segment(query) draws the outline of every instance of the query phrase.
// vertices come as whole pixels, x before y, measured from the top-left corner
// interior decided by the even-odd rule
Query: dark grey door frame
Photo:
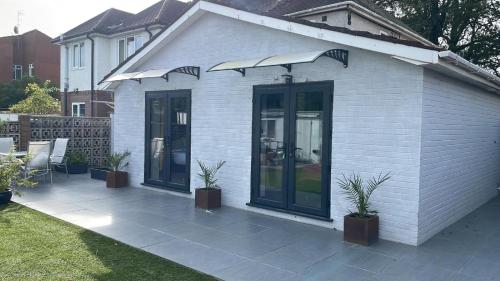
[[[145,148],[144,159],[144,185],[170,190],[186,193],[190,193],[190,170],[191,148],[191,90],[171,90],[167,91],[149,91],[145,93],[145,133],[144,144]],[[187,98],[187,113],[186,120],[187,129],[186,160],[186,176],[184,185],[183,185],[166,181],[169,177],[170,169],[171,145],[168,145],[171,138],[171,122],[169,122],[169,118],[171,118],[171,99],[177,97],[183,97]],[[164,147],[167,150],[163,153],[168,157],[164,157],[164,168],[162,176],[163,180],[150,180],[150,163],[149,158],[151,154],[150,135],[151,135],[150,128],[151,118],[150,109],[151,101],[155,99],[160,99],[164,106]]]
[[[333,90],[334,85],[333,81],[323,81],[319,82],[313,82],[286,84],[262,85],[254,86],[253,102],[252,155],[251,182],[251,202],[247,205],[274,210],[318,219],[331,221],[330,217],[331,159],[332,133]],[[295,149],[296,119],[295,115],[296,103],[296,93],[301,90],[321,90],[323,93],[323,98],[324,112],[323,121],[322,150],[322,166],[321,177],[322,181],[321,204],[321,209],[314,209],[294,204],[293,200],[295,189]],[[258,196],[260,180],[260,146],[261,128],[260,109],[261,95],[284,92],[285,111],[283,148],[286,156],[283,167],[283,197],[281,202],[266,200]]]

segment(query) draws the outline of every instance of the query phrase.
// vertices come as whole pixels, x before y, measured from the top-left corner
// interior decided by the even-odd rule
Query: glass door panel
[[[165,124],[165,113],[164,103],[163,99],[159,98],[153,98],[155,99],[150,99],[148,104],[149,108],[149,132],[150,132],[148,140],[149,146],[149,170],[147,174],[149,175],[149,180],[156,181],[160,181],[163,179],[164,171],[164,146]]]
[[[323,92],[297,92],[296,97],[295,124],[295,146],[294,169],[294,184],[293,191],[295,204],[309,208],[320,209],[322,205],[322,157],[323,123]]]
[[[169,120],[170,126],[169,142],[170,146],[169,157],[170,181],[171,183],[184,185],[187,174],[187,163],[188,141],[188,99],[185,97],[172,97],[170,100],[170,116]]]

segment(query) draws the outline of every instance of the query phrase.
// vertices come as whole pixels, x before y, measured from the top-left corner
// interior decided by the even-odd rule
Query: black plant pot
[[[83,174],[87,173],[88,169],[88,165],[86,164],[70,164],[66,167],[68,168],[68,173],[71,174]],[[65,172],[65,168],[63,167],[57,167],[56,165],[56,170],[61,172]]]
[[[3,205],[9,203],[12,197],[12,190],[10,189],[5,190],[7,191],[1,192],[0,193],[0,205]]]
[[[107,176],[107,172],[110,171],[108,168],[91,168],[90,170],[91,174],[91,178],[94,179],[106,181]]]

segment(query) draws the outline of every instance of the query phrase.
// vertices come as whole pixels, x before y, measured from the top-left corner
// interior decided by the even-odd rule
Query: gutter
[[[438,53],[439,58],[444,60],[457,66],[471,73],[479,76],[495,84],[500,88],[500,77],[496,76],[482,68],[470,62],[458,55],[450,51],[442,51]]]
[[[93,107],[94,99],[94,54],[95,44],[94,39],[90,37],[90,33],[87,33],[86,36],[91,42],[91,98],[90,102],[91,116],[92,118],[94,115],[94,105]]]

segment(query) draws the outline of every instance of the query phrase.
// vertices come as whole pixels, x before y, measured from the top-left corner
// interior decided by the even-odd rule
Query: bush
[[[15,113],[32,114],[42,115],[45,114],[52,114],[61,113],[60,102],[50,95],[58,89],[50,86],[50,81],[46,81],[41,86],[36,83],[29,83],[24,92],[29,96],[27,98],[10,107],[10,111]]]
[[[73,152],[67,152],[66,154],[67,164],[69,165],[73,165],[88,164],[87,157],[86,153],[85,153],[81,151],[75,151]]]

